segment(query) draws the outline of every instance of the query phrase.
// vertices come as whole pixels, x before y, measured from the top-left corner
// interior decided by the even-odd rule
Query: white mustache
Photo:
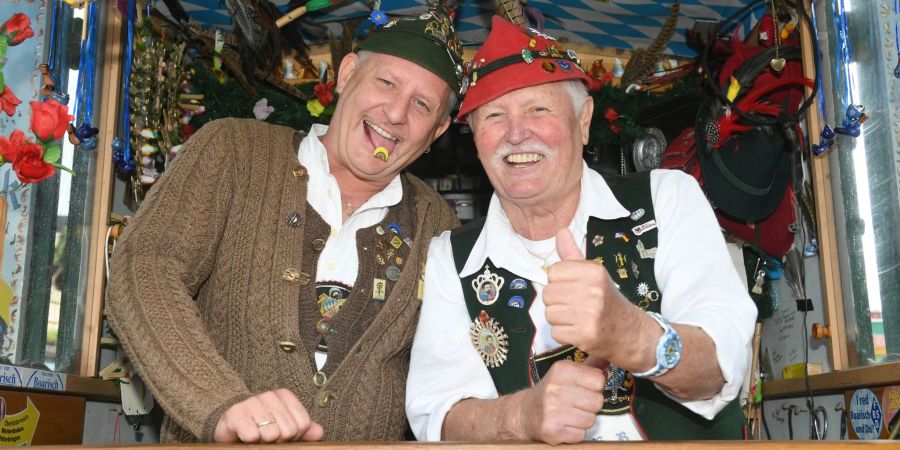
[[[502,163],[508,155],[516,153],[537,153],[542,155],[547,159],[551,159],[557,156],[557,151],[540,142],[534,141],[527,141],[520,144],[514,145],[507,142],[501,145],[492,158],[494,163]]]

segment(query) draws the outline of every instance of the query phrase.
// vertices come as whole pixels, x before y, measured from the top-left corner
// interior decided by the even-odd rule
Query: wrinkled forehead
[[[416,95],[437,104],[446,104],[449,100],[452,93],[449,84],[429,70],[414,62],[403,58],[391,55],[368,51],[360,51],[358,73],[390,78],[388,81],[405,85],[413,83]]]
[[[521,107],[525,107],[539,103],[550,105],[552,104],[571,103],[571,97],[566,95],[565,86],[565,81],[557,81],[518,88],[497,97],[485,103],[471,112],[476,117],[485,112],[496,108]]]

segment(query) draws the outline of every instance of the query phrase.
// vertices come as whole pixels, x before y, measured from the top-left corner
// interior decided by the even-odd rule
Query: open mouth
[[[367,136],[373,145],[373,149],[380,147],[383,147],[388,153],[392,152],[395,147],[399,143],[399,139],[387,131],[372,122],[368,120],[364,120],[364,124],[366,125],[366,132]]]
[[[526,167],[531,166],[541,161],[546,157],[543,154],[530,152],[528,153],[514,153],[506,156],[504,160],[507,164],[516,167]]]

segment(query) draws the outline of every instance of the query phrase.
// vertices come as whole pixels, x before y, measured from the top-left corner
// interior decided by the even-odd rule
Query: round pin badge
[[[470,328],[470,337],[474,347],[488,367],[495,368],[500,366],[507,360],[508,345],[508,337],[503,328],[495,319],[488,316],[483,309]]]
[[[542,69],[546,72],[549,73],[554,73],[556,69],[556,67],[552,62],[548,61],[544,61],[541,65]]]
[[[397,266],[389,265],[385,270],[385,274],[388,279],[392,281],[398,281],[401,275],[401,271]]]

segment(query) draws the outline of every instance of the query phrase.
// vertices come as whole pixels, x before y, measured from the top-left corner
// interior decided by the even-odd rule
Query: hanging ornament
[[[865,113],[865,109],[863,105],[851,105],[848,106],[843,120],[841,126],[835,127],[834,132],[854,137],[858,137],[861,133],[861,124],[869,118]]]
[[[823,130],[820,134],[820,140],[819,144],[813,145],[813,152],[815,156],[821,155],[829,151],[834,146],[835,142],[835,132],[830,126],[826,124]]]
[[[93,103],[95,83],[94,76],[97,56],[96,51],[96,44],[98,37],[97,4],[92,2],[87,5],[87,12],[85,22],[85,35],[81,48],[79,62],[79,72],[76,98],[74,108],[76,120],[81,124],[76,127],[70,123],[69,136],[70,142],[76,145],[80,144],[84,150],[96,150],[98,129],[91,126],[93,111]]]
[[[133,154],[131,150],[129,135],[131,126],[130,113],[131,70],[133,61],[134,39],[134,25],[136,4],[135,0],[126,0],[126,14],[127,20],[123,78],[124,82],[121,124],[121,130],[126,138],[116,136],[112,142],[113,160],[117,169],[125,175],[133,175],[136,171]]]
[[[775,53],[774,57],[770,60],[770,65],[775,71],[780,73],[784,68],[786,64],[786,58],[779,56],[779,53],[781,45],[781,32],[779,28],[779,24],[778,15],[775,4],[775,0],[771,0],[771,9],[770,13],[774,29],[773,32]]]

